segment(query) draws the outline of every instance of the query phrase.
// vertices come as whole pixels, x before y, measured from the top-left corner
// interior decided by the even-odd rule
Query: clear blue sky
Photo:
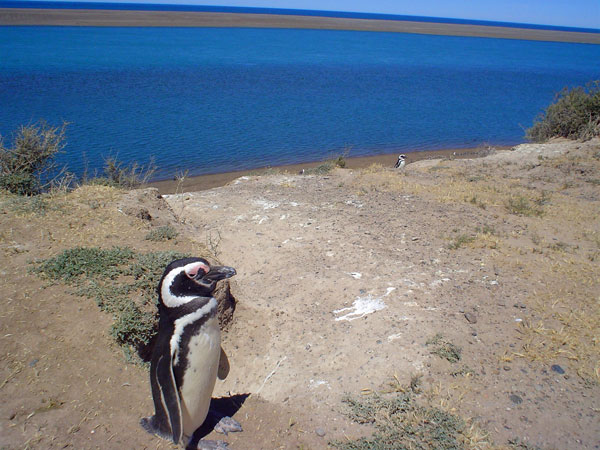
[[[594,28],[600,28],[600,0],[303,0],[158,0],[103,0],[112,2],[188,4],[301,9],[381,13],[407,15],[484,20]],[[73,0],[77,1],[103,1],[101,0]]]

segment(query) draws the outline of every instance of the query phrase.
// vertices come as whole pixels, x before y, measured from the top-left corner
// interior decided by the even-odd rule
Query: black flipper
[[[149,432],[169,440],[177,444],[181,441],[183,433],[182,415],[179,394],[173,371],[173,360],[171,356],[170,341],[173,325],[165,320],[161,320],[159,336],[154,351],[151,363],[150,378],[155,410],[155,415],[141,420],[141,426]]]
[[[173,366],[172,357],[164,356],[158,360],[157,374],[159,382],[160,392],[162,403],[166,408],[165,412],[168,416],[168,420],[170,424],[172,439],[175,444],[179,443],[182,437],[183,432],[182,415],[179,395],[173,372]]]

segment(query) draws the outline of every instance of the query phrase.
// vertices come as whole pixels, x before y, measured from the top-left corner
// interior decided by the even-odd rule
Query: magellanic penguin
[[[159,330],[151,361],[150,379],[156,415],[141,419],[141,424],[147,431],[177,444],[181,441],[185,446],[184,437],[189,438],[203,423],[207,416],[221,358],[220,329],[217,314],[217,301],[212,295],[218,281],[236,275],[235,269],[224,266],[211,266],[204,258],[187,258],[174,261],[167,266],[158,285]]]
[[[405,165],[405,158],[406,158],[404,154],[400,154],[394,168],[398,169],[402,169]]]

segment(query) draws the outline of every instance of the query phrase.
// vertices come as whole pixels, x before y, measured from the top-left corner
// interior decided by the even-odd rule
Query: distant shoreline
[[[580,32],[480,25],[372,19],[364,19],[291,15],[206,12],[76,9],[0,8],[0,26],[78,26],[119,27],[228,27],[316,29],[389,32],[455,36],[496,38],[577,43],[600,44],[600,33]]]
[[[148,186],[157,188],[162,195],[180,192],[196,192],[223,186],[242,176],[257,175],[274,172],[297,174],[304,170],[322,165],[324,161],[315,161],[317,162],[302,163],[227,172],[214,174],[191,176],[185,178],[183,182],[176,180],[166,180],[149,182]],[[407,164],[425,159],[461,158],[473,158],[482,156],[483,147],[473,148],[451,149],[405,152]],[[385,167],[393,167],[397,160],[399,153],[369,156],[353,157],[345,157],[346,164],[345,168],[352,169],[366,168],[374,164],[379,164]],[[492,146],[496,150],[506,150],[512,148],[511,146]]]

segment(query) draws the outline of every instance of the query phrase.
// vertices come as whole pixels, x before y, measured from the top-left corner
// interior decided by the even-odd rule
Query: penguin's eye
[[[189,264],[189,265],[185,266],[184,271],[188,278],[193,279],[201,279],[205,274],[209,272],[210,268],[207,265],[200,262]]]

